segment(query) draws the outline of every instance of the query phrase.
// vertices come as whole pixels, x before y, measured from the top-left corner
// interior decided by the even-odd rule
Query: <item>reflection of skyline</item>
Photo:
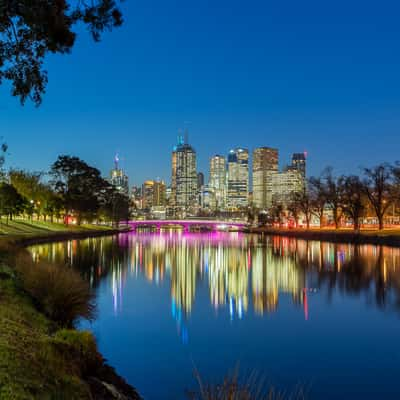
[[[309,288],[327,287],[328,296],[335,290],[347,293],[374,293],[378,307],[384,306],[388,303],[387,290],[393,288],[398,296],[400,289],[400,276],[396,268],[400,260],[400,249],[396,249],[374,246],[356,246],[304,241],[279,237],[266,238],[235,233],[212,233],[204,234],[161,233],[155,234],[133,234],[36,246],[31,249],[34,257],[46,258],[54,262],[65,262],[79,267],[83,276],[96,288],[101,279],[110,274],[115,313],[122,308],[124,284],[128,277],[144,276],[148,281],[158,285],[165,280],[170,282],[171,300],[174,316],[181,321],[191,315],[196,296],[196,288],[202,282],[208,283],[210,303],[215,309],[226,308],[233,317],[241,318],[252,308],[257,315],[278,311],[280,296],[289,295],[294,305],[303,305],[306,320],[308,316],[308,300],[307,295]]]

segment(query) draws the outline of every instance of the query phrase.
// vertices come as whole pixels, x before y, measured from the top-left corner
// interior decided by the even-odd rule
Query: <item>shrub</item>
[[[94,294],[88,285],[77,272],[64,265],[58,265],[45,262],[41,262],[34,263],[30,257],[25,254],[22,254],[17,257],[16,264],[16,269],[18,273],[24,289],[33,299],[42,312],[43,312],[51,319],[63,327],[72,327],[78,319],[83,318],[90,320],[94,320],[96,313],[96,307]]]

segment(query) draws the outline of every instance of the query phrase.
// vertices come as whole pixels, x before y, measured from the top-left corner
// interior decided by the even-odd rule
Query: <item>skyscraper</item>
[[[148,210],[153,206],[154,190],[154,181],[152,180],[148,180],[143,183],[142,188],[142,208],[146,210]]]
[[[114,159],[114,169],[111,170],[110,177],[110,181],[112,185],[114,185],[119,192],[124,194],[127,195],[129,194],[129,183],[128,176],[124,173],[123,169],[120,168],[119,163],[120,160],[118,154],[117,154]]]
[[[203,185],[204,187],[204,174],[202,172],[198,172],[197,175],[197,183],[198,191],[202,190],[201,189]]]
[[[295,169],[299,171],[305,180],[306,177],[306,162],[307,154],[305,153],[294,153],[292,157],[292,162],[291,169]]]
[[[153,202],[153,206],[157,206],[161,207],[166,205],[166,185],[164,181],[157,179],[154,183],[154,191]]]
[[[272,205],[278,205],[286,207],[291,203],[294,193],[300,193],[304,190],[304,186],[305,182],[302,175],[301,171],[290,167],[285,170],[281,172],[276,173],[272,175]]]
[[[226,183],[227,179],[226,174],[226,160],[224,156],[218,155],[214,155],[210,160],[210,173],[209,186],[214,192],[216,204],[216,209],[223,209],[226,204],[226,194],[227,190]]]
[[[228,160],[227,204],[229,208],[240,208],[248,206],[249,184],[249,154],[247,149],[237,148],[229,152]]]
[[[171,184],[172,192],[171,194],[172,198],[172,204],[179,209],[185,209],[197,205],[198,201],[197,176],[196,165],[196,152],[187,142],[187,133],[186,135],[186,139],[179,137],[177,146],[175,146],[172,155],[172,186]]]
[[[166,186],[164,182],[159,180],[153,181],[155,180],[148,180],[143,183],[142,190],[142,204],[144,209],[150,209],[155,206],[166,206]]]
[[[256,148],[253,152],[253,203],[257,208],[264,209],[271,207],[272,203],[272,175],[278,172],[279,168],[279,154],[277,149],[266,147],[259,148]]]

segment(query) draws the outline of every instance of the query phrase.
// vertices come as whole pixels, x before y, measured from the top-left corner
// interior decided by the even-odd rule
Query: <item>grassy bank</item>
[[[18,220],[6,222],[3,219],[0,223],[0,242],[5,242],[18,244],[28,246],[26,245],[37,244],[47,242],[92,237],[115,234],[130,230],[126,227],[114,228],[109,226],[99,225],[70,225],[66,226],[65,224],[40,221]]]
[[[60,324],[59,318],[50,318],[60,299],[59,293],[63,290],[52,289],[54,283],[44,275],[54,279],[54,272],[58,267],[45,269],[44,266],[30,264],[31,257],[22,245],[29,241],[56,240],[80,235],[89,236],[112,233],[110,229],[95,229],[95,227],[65,227],[54,224],[44,224],[19,221],[8,225],[6,234],[0,235],[0,399],[81,399],[85,400],[100,399],[139,399],[137,392],[120,378],[112,368],[108,366],[98,350],[93,336],[87,332],[80,332]],[[70,273],[70,287],[76,287],[79,278],[64,269],[63,274]],[[63,311],[68,309],[65,301],[61,306]],[[41,270],[40,274],[35,275],[35,267]],[[72,291],[71,297],[77,293]],[[60,289],[71,290],[67,287]]]
[[[340,229],[336,230],[332,229],[296,229],[274,228],[262,227],[260,228],[253,228],[249,230],[252,233],[290,237],[294,237],[309,240],[327,241],[337,243],[367,244],[392,246],[396,247],[400,247],[400,229],[387,229],[382,231],[376,230],[363,230],[358,232],[348,229]]]

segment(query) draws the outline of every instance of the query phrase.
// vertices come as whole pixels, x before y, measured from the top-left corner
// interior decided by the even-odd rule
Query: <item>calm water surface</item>
[[[382,247],[341,245],[273,237],[261,237],[230,233],[189,234],[166,232],[129,234],[112,237],[81,240],[31,247],[34,257],[67,263],[80,271],[97,292],[100,317],[92,324],[82,324],[83,328],[92,330],[97,337],[100,349],[112,365],[149,400],[185,399],[185,389],[198,389],[192,372],[196,367],[205,381],[216,382],[238,365],[245,376],[254,371],[278,388],[290,391],[300,384],[310,389],[310,399],[400,399],[400,250]]]

